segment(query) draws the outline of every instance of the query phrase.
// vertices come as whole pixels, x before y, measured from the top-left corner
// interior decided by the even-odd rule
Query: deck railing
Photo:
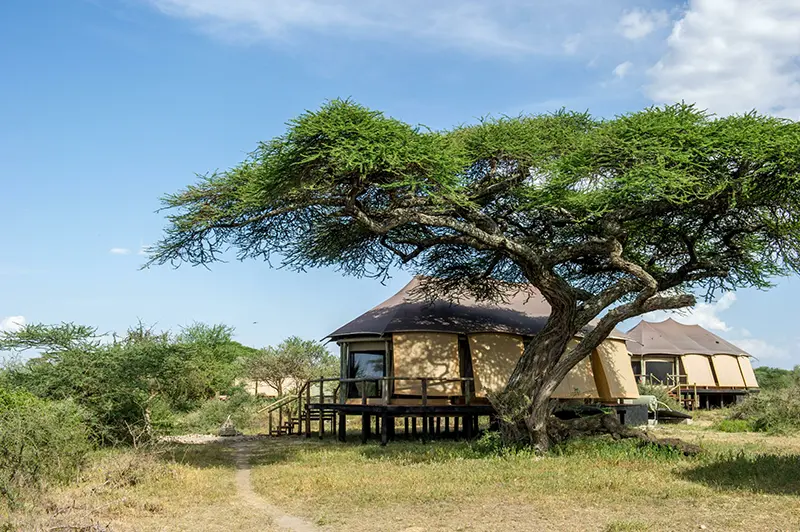
[[[367,388],[366,383],[375,383],[380,391],[379,404],[386,405],[392,404],[392,385],[398,381],[420,382],[421,398],[422,406],[427,406],[429,398],[428,390],[430,386],[439,386],[452,383],[462,383],[465,404],[470,405],[474,396],[474,379],[470,377],[461,377],[455,378],[390,376],[392,377],[335,378],[321,378],[308,381],[301,392],[306,394],[306,404],[311,404],[311,385],[319,385],[319,404],[326,404],[325,399],[331,397],[335,400],[338,395],[338,402],[342,404],[346,402],[347,396],[347,385],[354,384],[361,384],[360,391],[361,404],[368,404]],[[333,382],[338,383],[333,393],[326,396],[324,392],[325,384]],[[346,386],[342,390],[342,385]]]

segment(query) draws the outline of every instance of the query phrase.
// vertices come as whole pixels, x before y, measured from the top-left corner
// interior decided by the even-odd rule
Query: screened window
[[[385,353],[382,351],[351,351],[350,353],[348,377],[359,379],[378,379],[386,376],[385,365]],[[366,396],[372,398],[381,396],[380,381],[364,381],[366,382],[350,383],[348,397],[354,398],[358,398],[362,397],[362,387],[366,387]]]

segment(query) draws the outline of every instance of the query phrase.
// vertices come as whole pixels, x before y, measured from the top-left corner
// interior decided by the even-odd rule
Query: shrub
[[[800,383],[790,387],[762,391],[758,394],[749,396],[743,403],[732,408],[731,420],[744,420],[750,423],[753,430],[768,432],[789,432],[800,430]]]
[[[12,501],[21,490],[40,487],[43,482],[63,482],[75,477],[87,454],[91,450],[85,412],[70,400],[50,402],[40,399],[26,392],[0,388],[0,493]]]
[[[672,410],[685,411],[681,403],[668,394],[669,387],[661,385],[641,384],[638,385],[640,395],[650,395],[655,396],[658,401],[665,404]]]
[[[222,423],[230,416],[235,427],[239,430],[250,428],[256,412],[256,410],[263,403],[241,389],[237,389],[224,401],[215,398],[202,403],[200,407],[175,419],[171,432],[176,433],[216,433]]]

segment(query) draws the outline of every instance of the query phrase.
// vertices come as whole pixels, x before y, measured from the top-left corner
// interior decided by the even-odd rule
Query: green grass
[[[719,530],[748,530],[748,512],[763,515],[757,527],[776,529],[800,528],[800,499],[797,492],[800,467],[797,454],[775,452],[771,449],[738,452],[739,444],[712,443],[707,454],[689,459],[670,451],[632,441],[617,442],[602,438],[569,442],[541,458],[525,451],[490,453],[479,444],[460,442],[438,442],[426,445],[410,442],[394,442],[386,447],[326,442],[263,445],[254,458],[254,483],[256,490],[284,508],[343,530],[378,530],[380,523],[398,529],[417,526],[425,530],[450,530],[455,524],[440,515],[459,516],[467,530],[519,529],[636,530],[692,529],[703,523],[714,523]],[[691,508],[691,512],[674,509]]]
[[[713,425],[713,429],[718,431],[730,433],[745,432],[752,432],[753,428],[752,424],[749,420],[739,419],[722,419]]]

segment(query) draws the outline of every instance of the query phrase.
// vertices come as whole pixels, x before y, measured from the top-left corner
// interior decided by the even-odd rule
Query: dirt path
[[[251,473],[250,458],[253,446],[258,443],[251,441],[236,441],[233,446],[236,451],[235,460],[237,469],[235,478],[239,497],[250,506],[269,515],[278,527],[293,532],[318,532],[321,530],[311,523],[299,517],[288,515],[275,506],[267,502],[254,491],[250,479]]]

